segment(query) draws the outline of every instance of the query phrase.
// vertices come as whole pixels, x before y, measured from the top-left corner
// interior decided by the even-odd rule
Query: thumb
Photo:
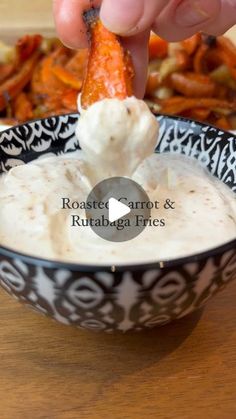
[[[177,41],[189,37],[200,30],[210,34],[215,35],[223,34],[227,30],[236,23],[236,0],[171,0],[167,5],[165,9],[156,18],[152,28],[157,33],[164,38],[170,41]]]
[[[167,4],[167,0],[103,0],[101,8],[100,16],[105,26],[111,31],[121,35],[128,35],[128,36],[140,33],[151,27],[152,24],[156,17]]]

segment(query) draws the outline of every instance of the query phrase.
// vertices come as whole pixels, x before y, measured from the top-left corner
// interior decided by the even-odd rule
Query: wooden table
[[[211,301],[203,311],[168,326],[139,334],[121,335],[108,335],[78,330],[57,324],[25,308],[0,290],[0,358],[1,362],[0,381],[0,419],[152,419],[180,419],[234,419],[236,415],[236,281]]]

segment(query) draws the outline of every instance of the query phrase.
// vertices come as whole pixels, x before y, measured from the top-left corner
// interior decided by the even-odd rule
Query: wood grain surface
[[[210,302],[204,310],[170,325],[138,334],[110,335],[79,330],[58,324],[33,312],[22,306],[1,290],[0,295],[0,358],[1,362],[0,381],[0,419],[7,419],[161,419],[234,419],[236,415],[236,281]]]

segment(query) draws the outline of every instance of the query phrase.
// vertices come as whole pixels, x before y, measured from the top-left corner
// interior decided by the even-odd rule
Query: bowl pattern
[[[20,254],[0,246],[0,283],[7,292],[34,309],[63,323],[94,330],[115,331],[140,330],[158,325],[162,325],[187,314],[200,307],[213,295],[226,286],[228,282],[236,278],[236,239],[220,248],[197,255],[169,262],[159,261],[155,263],[132,266],[103,267],[87,266],[49,261]],[[157,152],[181,153],[195,158],[236,192],[236,138],[232,135],[204,125],[179,118],[159,117],[160,125],[160,136]],[[79,148],[79,143],[75,136],[75,131],[78,115],[66,115],[33,122],[8,130],[0,134],[0,172],[5,172],[16,165],[23,164],[47,154],[62,154]]]
[[[171,268],[139,270],[135,272],[128,268],[123,272],[112,272],[107,270],[79,273],[70,269],[52,269],[23,262],[22,260],[3,257],[0,263],[0,270],[1,284],[6,291],[29,306],[36,309],[43,314],[48,315],[64,324],[69,324],[85,328],[110,332],[115,330],[126,331],[133,329],[138,331],[144,328],[165,324],[175,319],[183,317],[202,306],[214,294],[225,287],[236,275],[236,255],[233,249],[221,256],[209,258],[207,261],[187,263],[181,267]]]

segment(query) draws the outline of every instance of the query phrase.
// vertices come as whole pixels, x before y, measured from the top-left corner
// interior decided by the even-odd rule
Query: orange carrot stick
[[[185,51],[190,55],[194,54],[194,53],[199,45],[201,44],[201,35],[199,32],[191,37],[181,42],[181,44]]]
[[[57,65],[55,65],[52,67],[52,71],[54,75],[66,85],[72,87],[73,89],[80,90],[82,86],[82,80],[77,77],[74,75],[69,71],[61,66]]]
[[[13,107],[14,109],[14,114],[17,120],[21,122],[32,119],[33,117],[33,106],[26,93],[22,92],[15,98]]]
[[[231,125],[228,119],[224,116],[223,116],[216,121],[216,125],[220,128],[224,130],[228,130],[232,129]]]
[[[11,77],[15,70],[15,66],[14,63],[0,63],[0,83],[1,83],[7,79],[7,78]]]
[[[216,89],[216,84],[212,81],[210,77],[202,74],[195,73],[189,72],[184,73],[175,73],[171,74],[170,78],[171,82],[171,87],[175,89],[179,93],[183,94],[184,96],[191,97],[211,97],[214,93]]]
[[[158,100],[152,99],[161,106],[161,112],[172,115],[177,114],[177,115],[194,108],[205,108],[213,110],[211,111],[224,109],[232,112],[235,108],[235,103],[224,100],[212,98],[188,98],[177,96],[171,97],[173,98],[162,100]]]
[[[42,40],[43,39],[41,35],[37,35],[30,36],[32,35],[26,35],[20,39],[18,41],[16,45],[16,50],[18,57],[19,62],[22,62],[26,60],[38,49],[41,44]]]
[[[129,96],[132,96],[133,92],[132,81],[133,83],[134,71],[130,55],[122,46],[119,37],[107,30],[103,25],[98,17],[96,9],[93,9],[85,13],[85,19],[89,29],[90,37],[90,47],[87,72],[82,89],[81,100],[82,107],[86,108],[92,104],[105,98],[117,98],[122,100]]]
[[[74,112],[78,111],[77,110],[77,105],[78,91],[73,89],[69,90],[67,89],[63,95],[62,96],[62,100],[61,102],[63,107],[69,111]]]
[[[188,115],[189,118],[198,120],[203,121],[205,121],[209,116],[211,112],[211,110],[206,108],[193,108],[195,109],[191,109]]]
[[[209,46],[206,44],[202,43],[197,50],[194,57],[193,62],[194,71],[197,73],[204,73],[205,71],[204,59],[206,54],[209,49]]]
[[[84,78],[84,74],[86,67],[88,57],[88,53],[87,49],[83,49],[76,51],[76,52],[72,57],[67,63],[65,67],[66,69],[78,77],[83,79]]]
[[[30,81],[33,71],[38,59],[40,53],[37,50],[29,59],[24,62],[17,74],[12,77],[0,85],[0,111],[6,108],[7,105],[11,99],[17,96],[28,83]]]
[[[168,42],[164,40],[157,35],[153,34],[151,34],[149,42],[149,56],[150,60],[158,58],[164,59],[168,54]]]

